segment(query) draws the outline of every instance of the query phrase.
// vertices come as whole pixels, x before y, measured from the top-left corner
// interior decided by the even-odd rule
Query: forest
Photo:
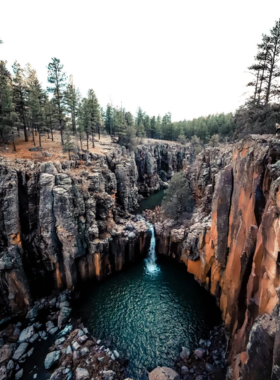
[[[131,150],[135,147],[137,137],[140,139],[144,137],[167,140],[177,141],[183,144],[190,140],[198,144],[208,143],[215,145],[220,141],[231,141],[250,133],[275,133],[275,123],[280,122],[280,89],[278,81],[280,74],[279,60],[280,54],[280,21],[277,21],[269,34],[263,34],[262,41],[258,44],[255,59],[249,69],[253,79],[248,83],[249,92],[245,102],[235,113],[207,115],[192,120],[172,121],[172,114],[168,112],[164,115],[149,115],[139,107],[135,115],[123,107],[116,107],[109,103],[105,110],[100,106],[94,89],[89,89],[86,98],[82,96],[72,76],[67,76],[63,65],[58,58],[52,58],[47,67],[47,74],[48,86],[45,90],[40,82],[35,69],[28,63],[24,68],[16,61],[9,71],[7,61],[0,61],[0,142],[5,144],[12,143],[16,149],[15,141],[22,130],[25,141],[32,139],[35,145],[34,133],[39,136],[39,143],[41,147],[41,136],[46,135],[52,140],[54,131],[60,132],[62,146],[69,152],[84,148],[94,147],[95,138],[100,138],[101,133],[109,134],[114,139]],[[73,141],[74,134],[79,142],[78,146]],[[0,49],[3,42],[0,39]]]

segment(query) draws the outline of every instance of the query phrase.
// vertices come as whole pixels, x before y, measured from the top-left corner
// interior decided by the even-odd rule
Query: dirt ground
[[[43,150],[42,151],[29,151],[30,148],[34,147],[34,144],[30,135],[28,143],[24,141],[24,137],[22,131],[20,136],[15,139],[16,151],[14,151],[13,144],[7,145],[0,145],[0,156],[11,159],[17,159],[19,158],[24,159],[35,160],[40,162],[47,161],[55,161],[63,159],[68,159],[68,152],[63,152],[61,144],[60,134],[57,130],[53,133],[54,141],[50,138],[49,140],[47,135],[41,137],[42,146]],[[101,135],[100,142],[96,136],[95,139],[95,148],[92,148],[92,144],[90,140],[89,148],[89,152],[97,154],[105,155],[112,145],[110,136],[106,135]],[[37,147],[39,146],[39,139],[38,134],[35,138],[35,142]],[[46,152],[50,153],[50,157],[45,157],[42,152]],[[81,145],[77,137],[76,142],[79,147]],[[83,142],[83,148],[86,149],[86,142]]]
[[[29,149],[34,147],[34,144],[32,140],[32,136],[29,136],[29,141],[25,143],[24,138],[23,131],[20,132],[20,137],[17,137],[15,141],[16,151],[14,151],[13,144],[5,145],[0,145],[0,157],[11,159],[25,159],[40,162],[48,161],[67,160],[68,158],[68,153],[62,151],[60,132],[55,130],[53,133],[54,141],[50,138],[48,138],[47,134],[41,137],[42,151],[30,151]],[[89,152],[101,155],[106,155],[107,152],[113,148],[113,143],[109,135],[100,135],[100,141],[96,135],[95,138],[95,148],[92,148],[91,140],[89,143]],[[145,144],[153,142],[167,143],[171,145],[178,145],[177,142],[144,138],[139,140],[139,144]],[[39,139],[38,134],[35,137],[36,146],[39,147]],[[76,145],[80,147],[80,143],[78,137],[72,139],[76,141]],[[83,148],[86,149],[86,143],[84,140],[83,144]],[[44,155],[47,151],[50,155]]]

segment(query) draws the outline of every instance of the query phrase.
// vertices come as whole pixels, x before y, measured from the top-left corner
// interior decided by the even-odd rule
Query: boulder
[[[194,356],[195,354],[196,358],[201,359],[205,356],[206,351],[204,349],[200,348],[196,349],[194,352]]]
[[[37,306],[35,306],[31,308],[28,312],[26,316],[27,319],[35,319],[38,315],[39,311],[39,307]]]
[[[83,335],[78,338],[79,343],[84,344],[82,343],[86,342],[87,338],[88,339],[87,335]]]
[[[21,369],[17,372],[16,372],[15,376],[15,380],[18,380],[22,378],[23,374],[23,369]]]
[[[28,346],[28,343],[21,343],[18,347],[14,353],[13,358],[15,360],[19,360],[24,354],[25,353]]]
[[[64,306],[64,307],[61,308],[58,319],[58,325],[60,329],[67,321],[71,313],[72,309]]]
[[[6,370],[5,366],[1,366],[0,369],[0,380],[6,380],[7,378]]]
[[[52,321],[48,321],[46,324],[46,331],[48,332],[55,327],[54,323]]]
[[[55,370],[50,378],[50,380],[67,380],[73,378],[72,373],[70,369],[70,368],[61,367]]]
[[[9,361],[6,368],[7,372],[8,372],[14,369],[14,364],[13,360],[9,360]]]
[[[114,350],[113,353],[116,358],[119,358],[120,356],[117,350]]]
[[[54,351],[50,353],[46,356],[44,363],[46,369],[49,369],[56,364],[59,360],[60,355],[60,351]]]
[[[177,372],[172,369],[168,367],[158,367],[153,370],[153,371],[149,373],[149,380],[180,380],[180,377]]]
[[[207,362],[205,366],[206,372],[210,373],[214,371],[215,369],[215,368],[212,364],[208,363]]]
[[[75,342],[72,342],[71,346],[72,345],[73,352],[74,351],[78,350],[80,347],[81,347],[77,341],[73,341]]]
[[[83,347],[80,352],[81,356],[83,356],[89,353],[89,351],[88,347]]]
[[[107,371],[102,371],[102,374],[104,378],[104,380],[113,380],[113,379],[116,374],[114,371],[110,370],[105,370]]]
[[[21,333],[19,337],[18,343],[19,341],[19,343],[23,342],[26,342],[30,340],[35,333],[34,326],[32,326],[34,325],[30,326],[24,329]]]
[[[45,331],[39,331],[39,334],[42,339],[46,340],[47,339],[47,335]]]
[[[12,348],[9,344],[5,344],[0,350],[0,365],[1,365],[9,360],[12,354]]]
[[[77,367],[75,371],[75,374],[76,380],[85,380],[89,379],[89,373],[87,369],[79,367]]]
[[[33,343],[39,338],[39,334],[37,333],[35,333],[29,340],[30,343]]]
[[[60,331],[58,335],[59,337],[64,336],[68,334],[72,331],[73,327],[72,325],[66,325],[64,329],[61,331]]]
[[[62,337],[60,338],[55,341],[55,345],[60,345],[65,341],[65,337]]]
[[[184,347],[182,347],[182,350],[180,354],[181,359],[184,360],[188,358],[191,354],[191,352],[188,348]]]
[[[53,327],[53,328],[49,330],[49,332],[52,336],[53,335],[58,331],[58,327]]]

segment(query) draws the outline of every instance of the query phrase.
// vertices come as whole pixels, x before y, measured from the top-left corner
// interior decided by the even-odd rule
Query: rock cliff
[[[184,170],[192,186],[195,203],[194,211],[178,222],[170,220],[158,220],[155,224],[158,253],[172,256],[185,263],[189,272],[216,297],[221,309],[225,325],[231,336],[228,379],[254,380],[279,378],[279,285],[280,245],[279,234],[280,196],[280,141],[272,136],[249,136],[236,144],[207,148],[194,159],[188,149],[175,144],[147,144],[139,146],[135,154],[129,154],[118,146],[105,146],[102,153],[94,154],[83,153],[73,161],[62,160],[58,161],[10,159],[3,157],[0,162],[0,303],[2,308],[14,313],[26,309],[34,297],[43,295],[53,289],[73,288],[82,281],[94,278],[100,279],[122,268],[145,253],[149,242],[149,233],[144,220],[129,213],[138,207],[139,194],[146,196],[168,185],[167,181],[176,170]]]
[[[82,281],[94,278],[100,279],[115,271],[121,270],[126,264],[135,260],[146,252],[150,237],[145,222],[128,214],[138,208],[139,193],[148,194],[161,188],[174,170],[180,170],[186,155],[180,145],[155,143],[139,146],[136,154],[127,152],[116,144],[101,146],[102,150],[96,154],[85,152],[72,160],[48,161],[42,153],[42,160],[7,159],[4,154],[0,161],[0,303],[2,310],[13,312],[20,311],[28,307],[33,297],[42,296],[53,289],[73,288]]]
[[[279,379],[279,299],[278,295],[280,255],[279,225],[280,205],[280,141],[271,136],[261,136],[253,135],[232,146],[216,149],[209,148],[202,152],[187,169],[186,174],[192,182],[196,206],[191,219],[180,223],[169,220],[157,222],[155,226],[157,236],[159,253],[173,256],[185,263],[189,272],[217,298],[226,327],[230,333],[232,340],[229,360],[232,364],[227,378],[248,380]]]

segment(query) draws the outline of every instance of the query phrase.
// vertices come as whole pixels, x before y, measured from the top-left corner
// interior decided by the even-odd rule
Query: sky
[[[43,85],[47,85],[47,65],[52,57],[59,57],[67,74],[72,74],[76,85],[85,97],[88,88],[93,88],[102,107],[106,107],[107,103],[112,102],[114,106],[121,106],[135,114],[139,106],[151,116],[171,112],[173,121],[193,118],[223,112],[234,112],[244,101],[244,94],[247,90],[246,83],[251,79],[247,67],[252,64],[256,53],[256,46],[261,40],[262,33],[268,33],[280,15],[280,0],[268,0],[167,0],[15,0],[1,2],[0,23],[0,37],[4,42],[0,47],[0,60],[7,60],[10,66],[16,59],[23,66],[29,62],[37,71],[39,79]]]

